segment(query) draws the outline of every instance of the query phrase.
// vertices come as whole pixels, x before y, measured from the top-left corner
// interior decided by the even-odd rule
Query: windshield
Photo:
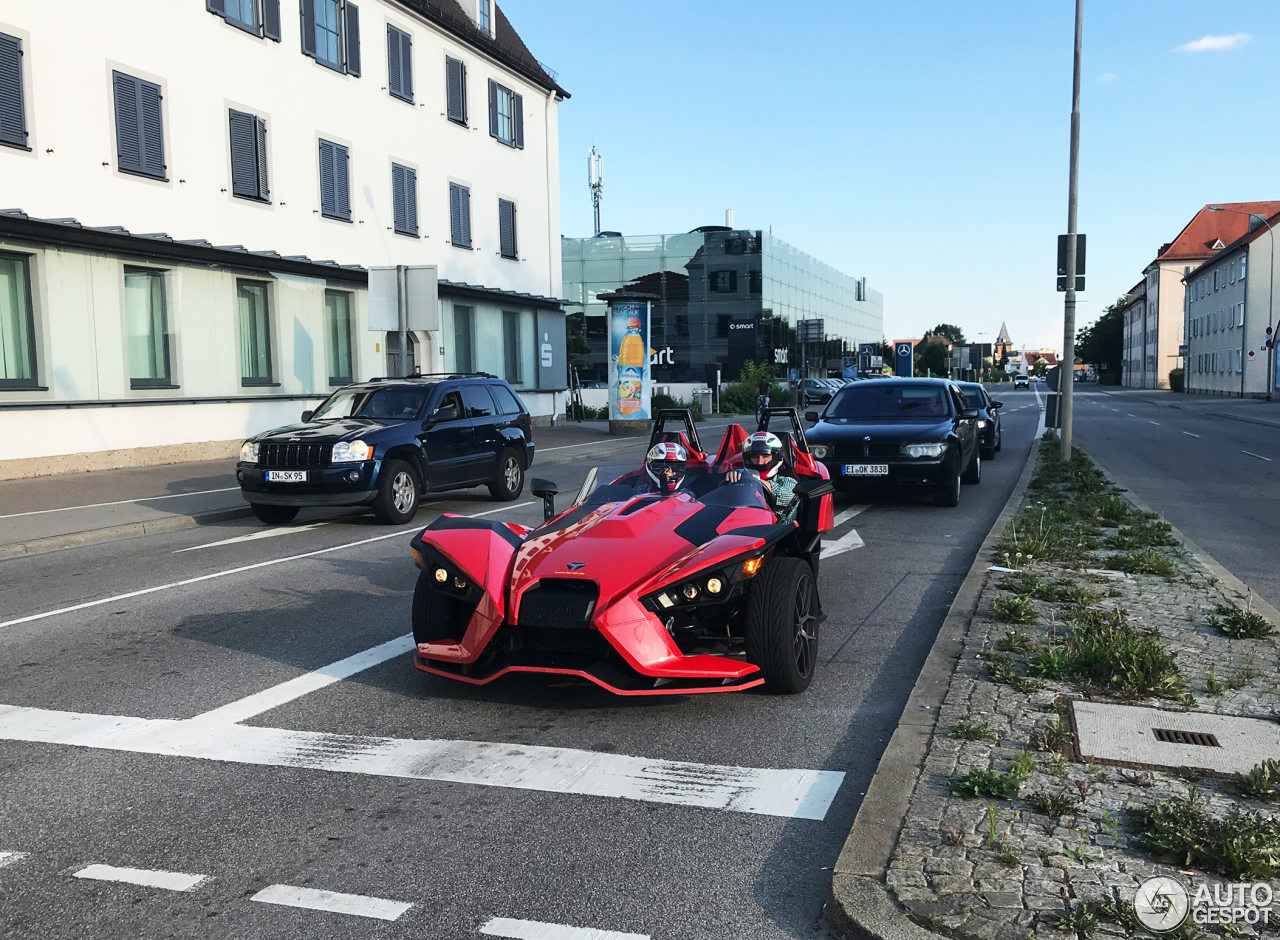
[[[834,399],[825,414],[825,418],[862,419],[903,419],[948,417],[950,413],[946,386],[939,385],[912,385],[883,383],[869,384],[857,383],[844,388]]]
[[[959,386],[967,401],[974,407],[985,407],[985,391],[981,385],[970,383],[959,384]]]
[[[758,475],[750,471],[744,473],[741,481],[735,484],[725,484],[725,474],[710,473],[705,467],[690,467],[687,471],[682,490],[704,504],[737,508],[749,507],[767,508],[768,504]],[[576,497],[573,505],[596,506],[611,502],[622,502],[637,496],[653,494],[653,483],[642,468],[612,466],[593,468]]]
[[[427,391],[424,387],[399,386],[372,390],[364,389],[345,389],[334,394],[315,411],[311,420],[332,420],[353,417],[375,418],[397,420],[408,420],[416,417]]]

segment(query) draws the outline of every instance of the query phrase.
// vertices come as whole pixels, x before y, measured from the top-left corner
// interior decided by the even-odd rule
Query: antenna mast
[[[588,171],[589,187],[591,191],[594,214],[594,234],[598,236],[601,231],[601,207],[603,180],[602,168],[603,164],[603,157],[597,153],[594,144],[589,151],[588,162]]]

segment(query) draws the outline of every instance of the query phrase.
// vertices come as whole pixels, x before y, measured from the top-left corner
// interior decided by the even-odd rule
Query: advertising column
[[[649,349],[650,305],[648,301],[621,300],[610,302],[609,379],[609,400],[611,433],[625,433],[620,429],[615,430],[615,422],[646,422],[643,430],[636,433],[647,433],[647,422],[650,418],[651,380]]]

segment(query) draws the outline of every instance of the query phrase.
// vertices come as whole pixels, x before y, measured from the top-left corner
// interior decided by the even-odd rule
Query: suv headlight
[[[814,457],[820,460],[826,459],[831,451],[829,445],[817,444],[815,445],[811,445],[810,449]]]
[[[257,463],[259,459],[259,443],[249,441],[245,441],[242,445],[240,453],[240,461],[252,463]]]
[[[334,445],[331,457],[331,463],[364,461],[371,458],[373,450],[371,446],[360,440],[348,442],[339,442]]]
[[[928,443],[926,444],[909,444],[904,446],[902,452],[907,456],[912,458],[933,457],[940,457],[945,452],[947,445],[944,443]]]

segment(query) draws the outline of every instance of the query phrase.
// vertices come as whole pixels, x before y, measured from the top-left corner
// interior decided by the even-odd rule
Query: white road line
[[[117,882],[181,892],[190,891],[203,882],[207,880],[208,876],[166,871],[118,867],[101,864],[93,864],[74,873],[75,878]]]
[[[856,530],[851,531],[839,539],[831,542],[823,541],[820,557],[825,560],[859,548],[864,547],[865,543]]]
[[[9,627],[58,615],[99,606],[180,587],[298,560],[399,537],[424,527],[416,524],[389,533],[325,548],[224,570],[138,590],[0,622],[0,628]],[[471,515],[472,519],[494,513],[530,506],[535,502],[529,502],[511,505]]]
[[[389,921],[395,921],[413,906],[412,904],[367,896],[276,884],[268,887],[254,895],[250,900],[265,903],[373,918]]]
[[[480,927],[480,934],[517,940],[650,940],[650,935],[620,932],[595,928],[585,928],[552,923],[504,918],[494,918]]]
[[[292,527],[283,527],[267,529],[250,534],[199,545],[175,551],[175,554],[245,542],[288,535],[307,531],[329,524],[325,522],[316,522],[307,525]]]
[[[1157,426],[1159,426],[1159,422],[1157,422],[1153,420],[1148,419],[1150,424]]]
[[[76,713],[0,704],[0,740],[12,740],[287,768],[294,772],[310,770],[499,787],[541,792],[583,795],[790,818],[823,820],[844,778],[844,772],[797,769],[752,768],[677,761],[555,747],[454,740],[421,740],[344,735],[206,722]]]
[[[1266,457],[1262,455],[1251,452],[1245,450],[1241,450],[1241,453],[1269,462],[1272,462],[1272,458]]]
[[[1136,415],[1135,415],[1131,413],[1125,413],[1130,417],[1136,418]]]
[[[163,495],[163,496],[141,498],[80,505],[0,515],[0,519],[11,518],[91,508],[97,508],[162,500],[176,498],[237,491],[241,488],[237,486],[232,487]]]
[[[11,851],[0,851],[0,868],[13,864],[20,861],[24,858],[28,856],[28,853]]]
[[[262,691],[196,716],[191,720],[216,723],[238,723],[265,712],[415,649],[412,634],[405,634],[384,643]]]
[[[1199,439],[1201,436],[1197,434],[1191,432],[1183,431],[1182,433],[1188,436]]]
[[[564,449],[571,449],[586,446],[608,444],[608,441],[592,441],[571,445],[561,445],[549,448],[538,448],[536,453],[541,454]],[[641,439],[635,439],[633,443],[640,444],[646,443]]]
[[[848,520],[853,518],[869,508],[869,505],[854,505],[842,511],[834,517],[833,527],[838,527]]]

